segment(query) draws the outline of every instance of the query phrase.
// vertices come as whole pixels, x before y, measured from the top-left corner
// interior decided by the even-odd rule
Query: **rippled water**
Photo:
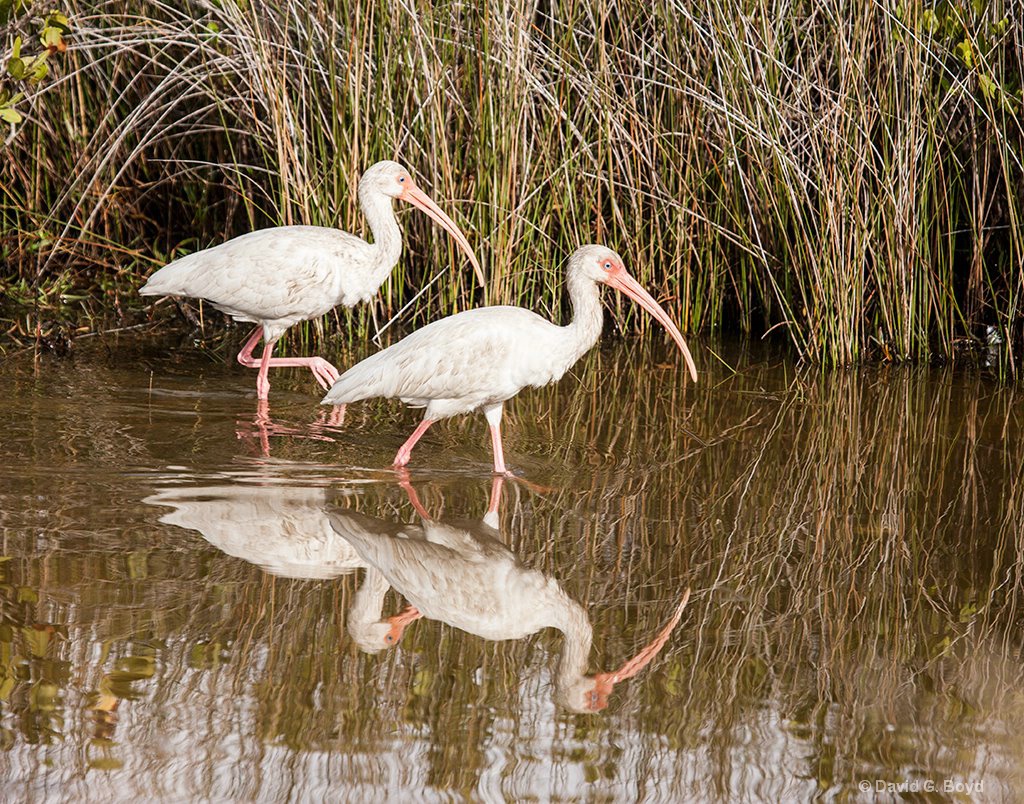
[[[4,799],[55,800],[350,800],[426,798],[655,800],[896,796],[886,784],[982,785],[975,798],[1006,798],[1022,786],[1024,711],[1021,627],[1023,511],[1021,395],[968,371],[902,368],[819,374],[758,351],[703,345],[701,384],[687,385],[678,359],[666,346],[632,342],[590,355],[558,386],[522,394],[505,418],[506,460],[522,480],[492,483],[486,426],[480,416],[440,423],[416,446],[407,485],[387,466],[419,416],[390,402],[352,406],[342,426],[329,423],[307,372],[276,371],[269,412],[257,411],[252,373],[196,348],[167,353],[165,343],[111,341],[80,345],[71,360],[12,355],[1,364],[0,517],[0,775]],[[618,668],[662,632],[688,587],[693,596],[652,663],[614,687],[605,709],[583,713],[567,682]],[[412,602],[424,617],[398,619]]]

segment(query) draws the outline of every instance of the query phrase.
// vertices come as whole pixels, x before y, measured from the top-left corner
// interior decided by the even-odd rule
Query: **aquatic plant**
[[[1019,352],[1024,324],[1022,73],[1024,33],[1020,0],[833,4],[811,2],[752,4],[731,0],[636,3],[572,0],[548,3],[384,2],[380,0],[275,0],[257,5],[193,0],[173,5],[151,0],[66,3],[74,37],[59,77],[21,106],[0,165],[0,252],[4,290],[18,304],[5,314],[5,328],[15,335],[51,332],[70,304],[70,326],[96,327],[107,312],[136,320],[135,287],[156,265],[257,226],[293,223],[360,226],[354,188],[359,171],[378,158],[400,156],[476,241],[492,282],[488,301],[525,303],[546,314],[560,299],[561,272],[547,270],[584,241],[603,241],[616,248],[688,331],[729,329],[787,339],[801,357],[821,363],[950,357],[961,347],[999,340],[1009,364]],[[431,282],[456,259],[449,244],[433,236],[426,221],[406,220],[408,255],[384,290],[374,317],[379,327],[427,285],[400,323],[412,325],[481,301],[457,273]],[[306,338],[340,330],[362,337],[376,325],[366,315],[333,315],[299,335]]]

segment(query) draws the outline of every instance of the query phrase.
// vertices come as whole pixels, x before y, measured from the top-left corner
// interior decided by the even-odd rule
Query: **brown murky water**
[[[526,482],[505,482],[493,517],[489,450],[482,416],[433,427],[414,452],[409,481],[428,518],[419,515],[388,464],[418,415],[386,402],[354,406],[340,428],[325,422],[308,372],[276,371],[268,418],[257,415],[251,372],[193,349],[168,357],[158,343],[83,344],[70,361],[13,356],[0,363],[0,534],[0,777],[4,800],[277,800],[540,799],[650,800],[896,797],[897,783],[993,800],[1022,789],[1024,749],[1022,404],[1020,395],[966,370],[876,369],[827,374],[795,368],[768,353],[701,348],[702,384],[685,385],[679,360],[663,345],[628,343],[589,356],[558,386],[521,395],[506,418],[506,458]],[[594,639],[583,668],[590,674],[618,667],[662,629],[688,586],[693,596],[661,653],[637,675],[618,684],[601,712],[579,714],[564,695],[563,654],[587,648],[578,633],[547,628],[502,642],[480,636],[502,617],[529,629],[538,612],[585,612]],[[397,645],[383,641],[408,599],[390,587],[403,587],[428,616],[408,624]],[[413,587],[417,571],[434,592]]]

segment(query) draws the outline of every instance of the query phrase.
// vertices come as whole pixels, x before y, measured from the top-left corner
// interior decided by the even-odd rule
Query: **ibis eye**
[[[606,261],[603,266],[603,267],[606,271],[610,271],[612,268],[612,264],[610,261]]]
[[[398,179],[399,183],[404,183],[406,179],[406,177],[404,176],[400,176]]]
[[[390,634],[388,634],[385,639],[386,642],[390,643],[394,642],[394,637]]]

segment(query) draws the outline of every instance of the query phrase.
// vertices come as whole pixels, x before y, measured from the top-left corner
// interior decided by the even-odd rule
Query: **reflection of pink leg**
[[[414,509],[421,518],[429,521],[431,517],[421,502],[415,489],[410,483],[408,471],[403,467],[396,467],[396,473],[398,476],[399,484],[406,493]]]
[[[412,449],[425,432],[434,422],[434,420],[424,418],[414,431],[410,437],[399,449],[394,460],[394,465],[399,467],[404,466],[408,463],[410,458]]]
[[[390,623],[391,627],[385,639],[388,644],[392,645],[401,640],[405,629],[410,623],[424,616],[414,607],[410,605],[401,613],[388,618],[387,622]]]
[[[499,529],[500,523],[499,508],[502,488],[506,475],[504,474],[495,474],[492,479],[492,484],[490,498],[488,508],[482,519],[483,523],[488,526],[495,529]]]
[[[346,405],[342,404],[343,405],[333,405],[325,423],[330,426],[339,426],[343,425],[345,416]]]
[[[264,397],[258,400],[255,422],[259,430],[262,453],[264,457],[270,457],[269,435],[269,431],[271,423],[269,408],[269,403]]]
[[[487,514],[493,515],[498,513],[500,505],[501,494],[505,476],[503,475],[496,475],[492,480],[492,485],[491,492]]]
[[[252,420],[251,424],[255,426],[256,434],[259,439],[263,457],[269,457],[270,451],[269,436],[273,427],[270,416],[268,400],[258,399],[256,413]],[[250,423],[243,419],[236,424],[242,429],[236,430],[236,437],[240,439],[250,438],[254,435],[250,430]]]
[[[252,421],[259,439],[264,457],[269,457],[270,453],[269,436],[282,436],[298,438],[305,438],[330,442],[334,440],[318,431],[317,423],[311,424],[306,428],[298,428],[274,423],[270,415],[269,402],[265,399],[258,399],[256,413]],[[236,437],[241,438],[253,437],[248,422],[244,420],[239,420],[238,425],[241,429],[236,430]]]
[[[266,399],[269,392],[269,382],[267,374],[270,367],[305,367],[310,369],[318,383],[326,390],[337,380],[339,373],[336,368],[322,357],[300,358],[271,358],[274,343],[267,344],[264,348],[262,358],[257,361],[253,356],[253,351],[262,334],[262,327],[257,326],[243,347],[237,358],[239,363],[250,368],[259,368],[260,372],[257,381],[258,398]]]

